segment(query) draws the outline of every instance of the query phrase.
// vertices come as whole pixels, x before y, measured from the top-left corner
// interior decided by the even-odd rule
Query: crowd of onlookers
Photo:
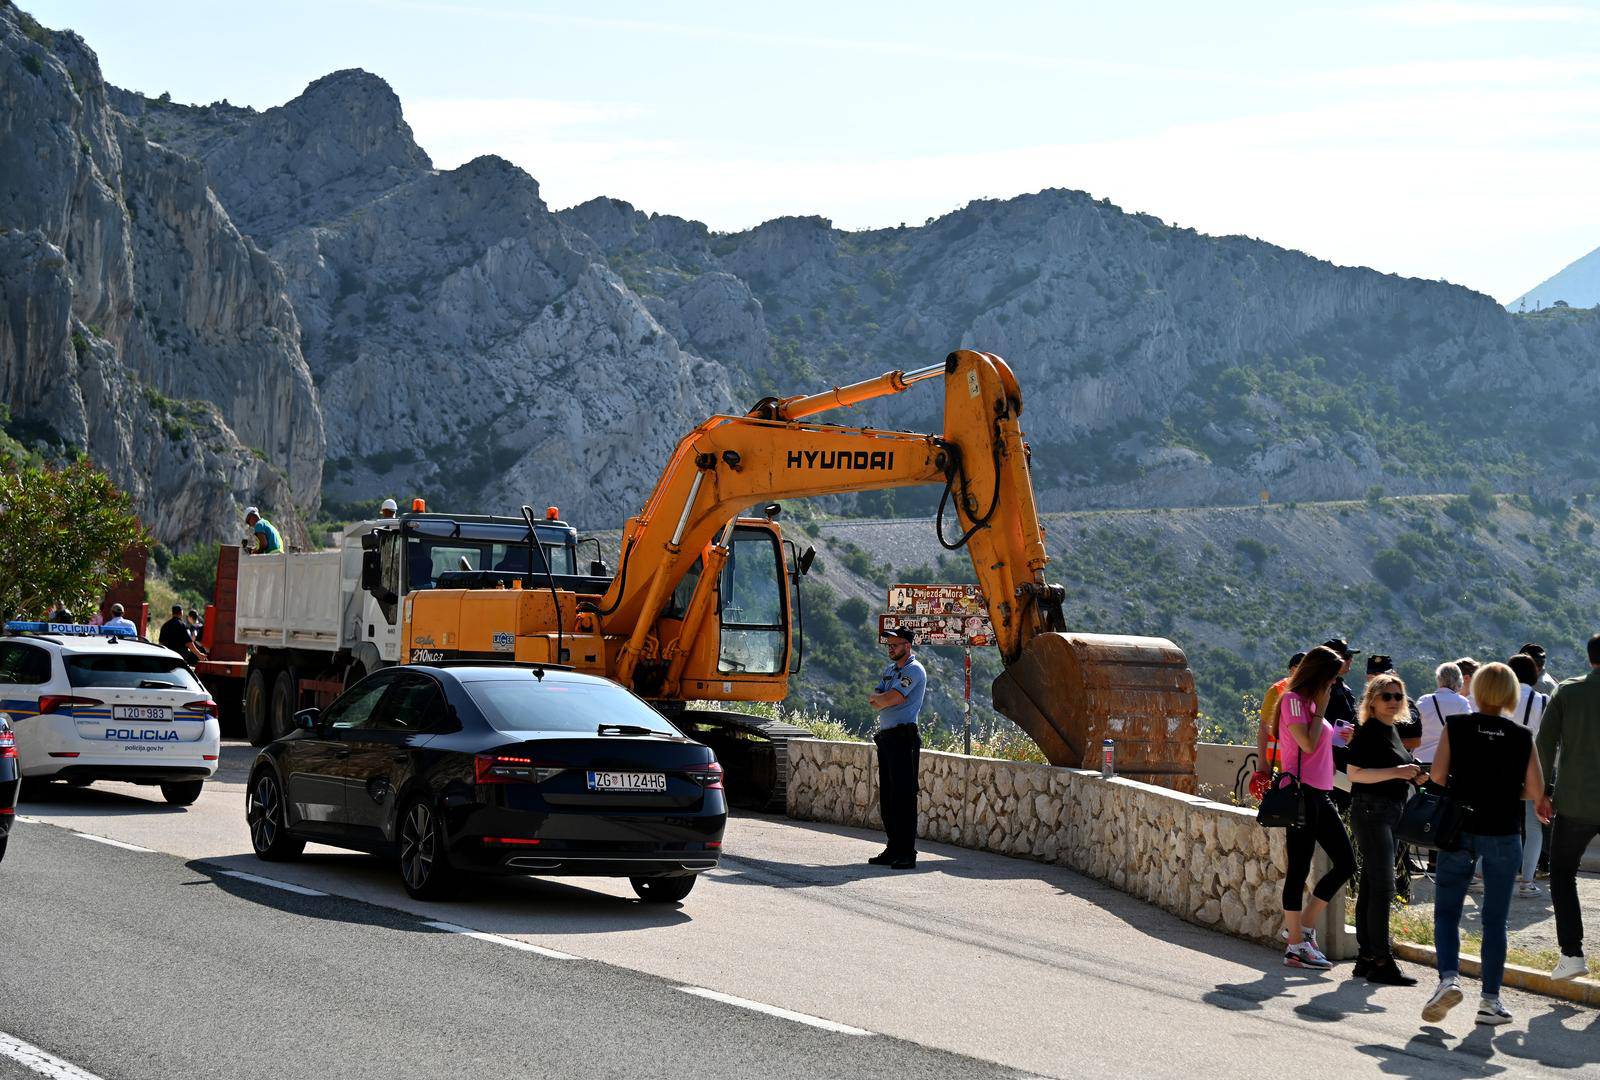
[[[1435,1023],[1463,999],[1459,983],[1460,922],[1468,891],[1477,891],[1483,937],[1479,1024],[1504,1024],[1512,1018],[1499,998],[1507,950],[1507,921],[1513,896],[1540,896],[1537,879],[1548,875],[1561,957],[1551,977],[1566,980],[1587,973],[1576,874],[1586,846],[1600,830],[1600,633],[1586,643],[1590,672],[1558,683],[1545,669],[1546,651],[1530,642],[1504,662],[1483,662],[1467,656],[1437,666],[1433,690],[1413,701],[1389,656],[1372,654],[1366,662],[1366,685],[1359,694],[1344,681],[1359,653],[1338,637],[1290,658],[1287,675],[1268,689],[1263,701],[1252,792],[1259,798],[1272,786],[1299,786],[1302,823],[1287,828],[1287,869],[1282,895],[1288,967],[1330,969],[1313,929],[1332,899],[1358,872],[1356,914],[1358,955],[1353,974],[1376,984],[1416,985],[1395,960],[1388,931],[1398,866],[1405,870],[1411,856],[1397,856],[1396,831],[1416,790],[1424,788],[1452,804],[1454,835],[1428,856],[1427,871],[1435,877],[1434,928],[1438,983],[1421,1013]],[[1329,867],[1304,895],[1317,848],[1328,856]],[[1347,774],[1348,791],[1335,784],[1338,771]]]

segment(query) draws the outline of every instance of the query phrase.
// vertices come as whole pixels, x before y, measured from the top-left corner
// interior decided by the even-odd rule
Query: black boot
[[[1351,973],[1351,977],[1358,978],[1366,977],[1373,967],[1374,962],[1372,958],[1367,956],[1360,956],[1355,963]]]
[[[1416,986],[1418,979],[1405,975],[1391,956],[1380,960],[1374,960],[1366,975],[1367,981],[1374,984],[1398,986]]]
[[[896,856],[887,849],[868,859],[867,862],[871,865],[889,865],[895,861]]]

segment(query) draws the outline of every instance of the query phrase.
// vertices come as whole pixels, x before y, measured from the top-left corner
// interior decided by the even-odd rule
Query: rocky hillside
[[[224,207],[282,268],[301,325],[302,345],[320,393],[328,442],[324,487],[330,499],[364,509],[382,495],[424,494],[451,506],[510,513],[523,502],[557,504],[571,520],[612,524],[635,511],[677,439],[702,418],[731,404],[730,378],[722,366],[693,351],[678,327],[664,326],[582,238],[547,209],[534,179],[498,157],[482,157],[452,171],[436,171],[405,123],[399,100],[381,78],[346,70],[320,79],[287,105],[259,113],[223,105],[194,108],[122,93],[116,103],[140,130],[179,148],[200,163]]]
[[[74,33],[46,30],[8,3],[0,2],[0,375],[0,398],[9,432],[56,455],[84,450],[126,490],[159,539],[174,543],[198,536],[237,536],[244,502],[266,505],[292,530],[317,509],[325,441],[314,386],[299,347],[300,329],[277,266],[238,230],[212,194],[200,164],[148,139],[112,107],[94,55]]]
[[[756,393],[812,386],[935,361],[957,344],[999,352],[1014,366],[1023,387],[1035,472],[1047,507],[1199,505],[1253,501],[1264,488],[1280,500],[1361,497],[1374,485],[1390,493],[1464,490],[1476,479],[1519,491],[1530,476],[1541,486],[1568,487],[1600,475],[1600,312],[1571,312],[1565,318],[1518,319],[1487,297],[1458,287],[1342,267],[1246,238],[1206,236],[1069,191],[1049,191],[1004,202],[980,201],[922,226],[845,233],[820,218],[784,218],[735,234],[713,235],[700,225],[600,198],[565,212],[665,324],[691,324],[706,293],[755,297],[743,326],[717,325],[721,340],[700,335],[708,354],[738,368]],[[919,428],[936,422],[937,395],[908,396],[866,416]],[[1469,398],[1485,405],[1455,421]]]
[[[1586,492],[1569,502],[1493,495],[1481,486],[1466,496],[1435,496],[1242,508],[1078,512],[1047,514],[1049,575],[1068,587],[1067,623],[1072,630],[1166,636],[1184,647],[1195,670],[1204,712],[1219,731],[1239,738],[1241,701],[1275,680],[1290,653],[1338,633],[1362,651],[1391,654],[1414,692],[1431,689],[1434,666],[1462,655],[1502,660],[1529,639],[1545,645],[1558,678],[1586,671],[1583,643],[1600,628],[1600,542],[1595,533],[1600,505]],[[813,526],[821,570],[807,580],[808,673],[793,705],[821,707],[861,722],[866,715],[852,706],[852,680],[859,677],[886,585],[895,581],[972,580],[970,565],[941,551],[926,520],[823,521]],[[960,666],[954,655],[936,658],[946,687],[941,717],[958,718]],[[985,651],[973,693],[986,712],[995,659]],[[833,641],[811,640],[817,627],[827,636],[825,605],[854,630]]]

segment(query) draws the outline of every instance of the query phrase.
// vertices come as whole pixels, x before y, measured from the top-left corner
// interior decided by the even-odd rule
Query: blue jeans
[[[1458,851],[1438,853],[1437,863],[1434,926],[1437,968],[1441,978],[1458,974],[1460,946],[1459,926],[1467,891],[1477,860],[1482,859],[1484,884],[1481,906],[1483,932],[1481,992],[1488,997],[1499,995],[1507,952],[1507,918],[1513,890],[1521,866],[1522,842],[1518,835],[1490,836],[1462,833]]]

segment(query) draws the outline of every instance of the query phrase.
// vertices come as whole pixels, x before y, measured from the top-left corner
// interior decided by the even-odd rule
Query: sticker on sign
[[[896,584],[888,587],[888,611],[893,614],[987,616],[988,608],[981,590],[976,584]]]
[[[881,643],[887,643],[889,631],[903,628],[913,631],[918,645],[935,646],[979,647],[995,644],[993,628],[986,616],[891,614],[879,615],[879,634]]]

